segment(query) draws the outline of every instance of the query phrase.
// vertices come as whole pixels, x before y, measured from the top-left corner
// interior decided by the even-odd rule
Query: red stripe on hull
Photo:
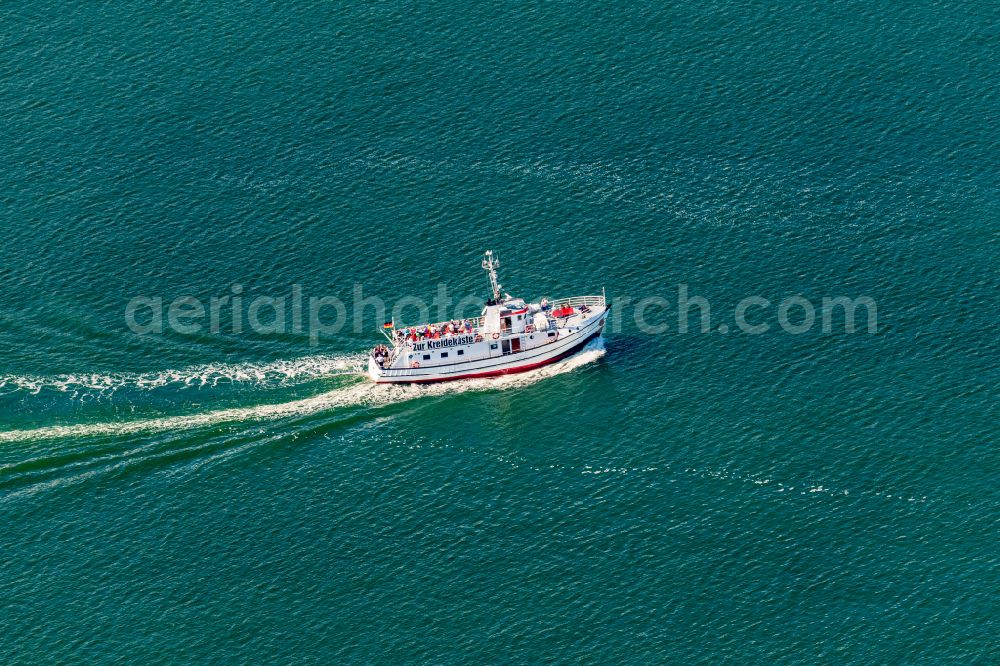
[[[549,359],[517,367],[467,374],[444,378],[418,379],[399,381],[389,381],[375,382],[386,384],[413,383],[435,383],[465,379],[493,377],[524,372],[551,364],[574,354],[580,350],[592,340],[600,335],[601,330],[599,330],[572,348]]]

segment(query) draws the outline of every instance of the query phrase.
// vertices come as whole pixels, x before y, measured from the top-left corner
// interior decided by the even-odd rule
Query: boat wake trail
[[[425,397],[445,395],[470,391],[501,390],[525,386],[547,377],[569,371],[599,359],[605,352],[602,340],[596,340],[570,358],[529,372],[490,379],[470,379],[430,385],[381,385],[362,380],[354,384],[306,398],[282,403],[230,408],[191,414],[169,416],[129,421],[50,426],[26,430],[0,431],[0,443],[79,437],[106,436],[124,436],[144,433],[181,430],[213,426],[228,423],[250,423],[311,415],[336,408],[366,406],[380,406]]]
[[[242,384],[257,386],[280,386],[340,374],[354,374],[364,371],[365,355],[348,356],[316,356],[265,363],[223,364],[212,364],[144,373],[82,373],[47,376],[17,375],[0,375],[0,395],[18,392],[36,395],[44,391],[67,393],[77,396],[91,395],[109,397],[118,391],[127,389],[152,390],[164,387],[216,387],[221,385]]]

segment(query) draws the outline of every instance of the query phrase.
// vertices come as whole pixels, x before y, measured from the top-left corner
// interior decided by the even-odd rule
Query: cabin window
[[[517,319],[519,322],[522,318],[522,315],[517,315]]]
[[[496,343],[492,343],[490,346],[491,350],[495,350],[499,347],[498,346]]]
[[[548,335],[549,338],[554,337],[556,336],[556,332],[549,332]]]
[[[442,352],[440,356],[442,358],[447,358],[449,355],[449,353],[447,352]]]
[[[457,355],[462,356],[460,355],[464,355],[464,350],[460,349],[458,350],[457,351]]]
[[[424,354],[423,356],[423,360],[430,360],[431,356],[430,354]]]

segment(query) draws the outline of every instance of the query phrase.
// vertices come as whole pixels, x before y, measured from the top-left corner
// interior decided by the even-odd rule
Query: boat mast
[[[482,267],[488,271],[493,295],[493,301],[499,304],[502,287],[498,280],[496,269],[500,264],[491,250],[487,250],[482,261]]]

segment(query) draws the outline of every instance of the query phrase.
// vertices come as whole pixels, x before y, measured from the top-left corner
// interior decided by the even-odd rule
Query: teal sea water
[[[524,3],[471,7],[394,1],[375,3],[8,3],[1,9],[0,142],[0,662],[527,663],[987,663],[1000,652],[1000,479],[997,313],[1000,194],[997,4],[983,2],[691,3]],[[314,346],[305,333],[133,334],[122,315],[132,296],[209,298],[242,284],[246,301],[258,295],[332,295],[350,302],[355,284],[391,303],[408,295],[430,301],[443,281],[455,295],[487,295],[478,257],[487,247],[500,253],[505,287],[529,298],[607,291],[611,298],[675,297],[679,283],[711,302],[713,322],[727,322],[740,298],[868,296],[877,301],[878,331],[786,334],[766,310],[753,315],[773,327],[762,335],[640,330],[628,306],[604,343],[555,368],[505,381],[377,391],[356,370],[377,337],[375,314]],[[675,324],[676,312],[649,309],[650,322]]]

